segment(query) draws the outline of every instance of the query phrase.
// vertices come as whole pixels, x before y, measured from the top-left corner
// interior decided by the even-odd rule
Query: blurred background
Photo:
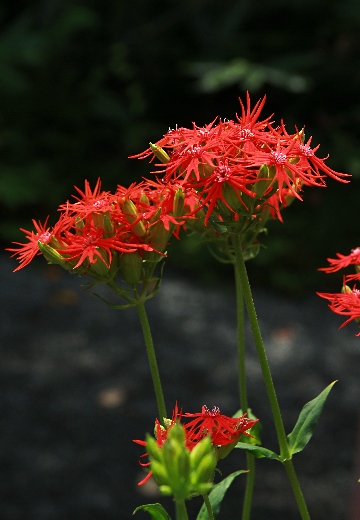
[[[150,141],[155,142],[171,127],[207,124],[217,116],[232,119],[239,110],[238,97],[244,99],[247,89],[254,103],[266,94],[265,117],[273,113],[275,122],[285,121],[288,131],[305,126],[306,137],[313,136],[313,145],[321,144],[319,157],[329,156],[328,163],[334,169],[352,174],[351,185],[344,185],[329,179],[327,189],[305,189],[303,203],[296,202],[283,214],[285,223],[271,222],[262,252],[248,267],[255,288],[290,299],[302,306],[315,291],[338,290],[342,279],[317,272],[338,251],[345,254],[358,245],[358,203],[360,192],[360,3],[355,0],[336,2],[317,0],[290,2],[283,0],[181,0],[84,1],[56,0],[19,1],[0,4],[0,240],[3,246],[22,238],[19,228],[31,229],[31,219],[44,220],[49,213],[51,224],[56,218],[56,208],[74,193],[74,184],[82,188],[85,177],[93,185],[100,176],[104,190],[115,190],[117,183],[125,185],[149,175],[151,168],[145,161],[129,160],[128,156],[143,151]],[[196,280],[205,286],[219,282],[219,269],[205,249],[192,239],[174,243],[174,251],[167,262],[168,270]],[[14,304],[14,314],[21,306],[24,295],[9,289],[2,294],[18,299],[19,307]],[[8,509],[6,518],[31,519],[30,509],[24,517],[16,509]],[[44,512],[37,510],[36,519],[61,518],[45,507]],[[61,302],[72,309],[71,290]],[[5,285],[15,265],[6,263]],[[224,267],[221,271],[224,281],[231,275]],[[333,320],[323,301],[326,319]],[[13,338],[4,349],[10,355]],[[90,518],[114,518],[104,514]],[[7,328],[4,338],[12,338]],[[28,351],[24,345],[20,358]]]
[[[303,203],[296,203],[284,216],[286,225],[271,224],[271,248],[265,249],[253,265],[259,283],[293,294],[321,285],[321,290],[332,281],[315,271],[338,250],[344,253],[357,246],[357,202],[360,191],[360,105],[358,92],[360,85],[360,7],[356,0],[347,0],[342,3],[308,0],[302,2],[227,0],[221,3],[213,0],[153,1],[78,1],[36,0],[22,3],[3,2],[0,8],[0,237],[5,244],[19,236],[18,227],[30,227],[30,218],[43,219],[74,192],[73,185],[82,186],[85,177],[93,184],[101,177],[104,189],[113,190],[118,183],[125,185],[148,175],[151,168],[145,161],[129,160],[127,156],[140,152],[176,125],[206,124],[216,117],[233,118],[239,109],[238,99],[249,89],[253,102],[266,94],[267,102],[263,115],[275,114],[275,121],[284,120],[289,131],[305,125],[306,136],[313,135],[313,145],[321,144],[319,156],[330,156],[328,163],[332,168],[354,175],[351,187],[329,180],[327,189],[306,190]],[[186,242],[186,254],[169,260],[182,268],[195,269],[199,257],[198,250],[192,255],[193,244]],[[201,276],[206,276],[201,262]]]

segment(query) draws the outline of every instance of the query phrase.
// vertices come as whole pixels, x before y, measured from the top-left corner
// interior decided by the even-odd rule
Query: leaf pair
[[[323,408],[326,400],[336,380],[329,385],[315,398],[306,404],[301,411],[293,430],[287,437],[288,446],[291,456],[303,450],[310,440],[313,434],[314,430]],[[282,457],[270,450],[262,447],[240,442],[236,446],[236,448],[240,448],[252,453],[256,458],[266,458],[278,460],[283,463]]]

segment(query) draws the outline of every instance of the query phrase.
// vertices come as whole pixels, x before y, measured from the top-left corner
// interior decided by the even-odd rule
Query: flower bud
[[[48,244],[43,243],[39,241],[38,244],[39,249],[47,261],[51,264],[55,264],[59,265],[70,272],[73,268],[74,262],[70,262],[53,248]]]
[[[169,162],[170,160],[170,158],[166,151],[157,145],[153,144],[150,142],[149,144],[152,151],[157,158],[158,159],[163,163],[165,164]]]
[[[146,229],[143,223],[139,217],[137,209],[135,205],[131,200],[127,199],[122,199],[121,203],[121,208],[126,218],[131,225],[135,222],[133,229],[135,235],[142,239],[146,233]]]
[[[168,244],[171,234],[171,232],[165,229],[163,222],[160,220],[154,224],[149,228],[148,233],[148,237],[149,243],[157,250],[155,251],[163,252]],[[162,256],[161,258],[158,254],[155,256],[159,257],[157,261],[161,260]]]
[[[241,192],[238,192],[238,193],[234,190],[232,186],[225,182],[223,186],[222,191],[224,198],[228,206],[235,212],[244,208],[244,206],[240,200],[241,196]],[[227,211],[231,211],[228,209],[227,207]],[[217,201],[220,202],[222,201]]]
[[[211,441],[211,437],[208,435],[197,444],[192,450],[190,454],[191,472],[192,484],[197,490],[199,485],[207,484],[211,487],[217,460],[215,449]]]
[[[122,275],[126,283],[132,286],[136,285],[141,279],[142,271],[142,259],[138,252],[136,251],[131,253],[124,253],[120,256],[119,261],[119,267]]]
[[[175,217],[179,217],[183,215],[184,205],[185,195],[181,187],[176,192],[174,197],[173,206],[173,216]]]
[[[276,172],[274,168],[268,168],[268,164],[263,164],[260,168],[257,176],[257,180],[254,186],[254,191],[257,197],[261,198],[271,185]]]

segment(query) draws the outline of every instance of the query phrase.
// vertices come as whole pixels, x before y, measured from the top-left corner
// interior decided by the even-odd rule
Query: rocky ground
[[[0,518],[7,520],[119,520],[131,518],[132,511],[140,504],[161,501],[173,511],[171,502],[158,496],[153,485],[139,488],[136,483],[144,476],[138,462],[142,449],[131,440],[144,438],[145,432],[152,430],[156,411],[145,351],[136,312],[132,310],[116,311],[108,308],[99,300],[80,289],[81,280],[40,261],[13,275],[14,262],[4,255],[0,260],[1,293],[0,434]],[[360,471],[356,466],[356,445],[359,428],[360,378],[360,338],[355,337],[355,326],[338,330],[341,320],[327,310],[326,302],[312,295],[306,300],[292,302],[270,294],[255,292],[254,296],[287,431],[291,431],[301,407],[337,378],[313,438],[304,452],[293,457],[313,520],[359,520],[354,507]],[[236,371],[234,294],[229,284],[215,290],[166,273],[161,290],[148,306],[169,410],[176,401],[187,411],[198,411],[203,404],[219,406],[223,413],[230,415],[238,409]],[[260,460],[257,464],[257,477],[253,520],[295,520],[299,518],[282,466],[274,461]],[[262,419],[264,445],[276,451],[276,441],[259,368],[248,329],[249,400],[253,410]],[[244,481],[239,475],[224,502],[219,519],[239,519],[239,504]],[[245,466],[243,454],[239,450],[222,464],[223,475]],[[191,519],[195,519],[199,503],[195,498],[189,509]],[[144,512],[138,512],[138,518],[150,518]]]

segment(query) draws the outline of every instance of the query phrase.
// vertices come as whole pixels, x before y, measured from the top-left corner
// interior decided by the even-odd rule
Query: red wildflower
[[[318,269],[327,273],[331,273],[336,272],[351,265],[360,265],[360,247],[356,247],[358,248],[353,249],[349,255],[345,255],[338,253],[336,253],[337,258],[333,259],[334,258],[326,258],[330,265],[326,267]],[[354,275],[353,278],[356,278],[360,275]]]
[[[236,418],[229,417],[221,414],[219,407],[214,407],[211,411],[203,405],[201,413],[186,413],[183,417],[193,417],[194,419],[185,425],[190,441],[197,442],[210,433],[212,442],[216,446],[225,446],[237,440],[241,434],[250,435],[247,431],[253,427],[257,420],[246,419],[246,413],[240,417]]]
[[[167,438],[169,430],[175,423],[178,417],[181,417],[181,410],[179,414],[177,402],[172,414],[172,419],[165,419],[166,427],[162,426],[159,420],[156,418],[154,432],[157,445],[161,447]],[[152,471],[149,471],[145,478],[138,483],[138,487],[142,485],[148,481],[152,475]],[[134,440],[132,441],[142,446],[146,447],[146,441],[142,440]],[[150,461],[146,463],[139,462],[141,466],[146,467],[151,465]],[[146,457],[149,453],[145,453],[140,457]]]
[[[86,179],[84,191],[75,186],[76,191],[79,193],[80,197],[74,195],[73,197],[78,201],[75,203],[68,202],[60,206],[58,210],[62,211],[64,210],[73,212],[80,218],[84,218],[93,213],[103,213],[112,209],[113,201],[113,196],[108,192],[101,191],[101,182],[99,177],[93,191],[92,191],[89,183]]]
[[[18,242],[13,242],[20,247],[14,248],[7,248],[7,250],[15,253],[11,257],[17,256],[20,263],[18,267],[13,271],[15,272],[28,265],[36,255],[41,255],[38,243],[49,244],[54,237],[58,237],[65,223],[65,219],[60,219],[54,227],[55,228],[47,227],[48,217],[47,217],[44,224],[37,222],[33,219],[32,221],[36,231],[30,231],[20,228],[20,229],[25,235],[28,241],[24,243]]]
[[[127,243],[115,242],[114,238],[104,238],[105,229],[94,226],[93,220],[88,219],[83,228],[76,228],[75,234],[69,231],[64,234],[63,242],[67,246],[58,248],[58,253],[65,256],[66,260],[76,262],[74,269],[80,266],[86,261],[93,265],[99,258],[109,269],[112,259],[112,249],[124,252],[132,252],[136,251],[136,247],[129,246]]]
[[[326,299],[330,302],[328,307],[335,313],[344,316],[348,316],[348,319],[342,324],[340,328],[344,327],[346,325],[350,322],[354,320],[360,320],[360,291],[354,285],[353,290],[344,284],[343,288],[343,292],[334,294],[330,293],[316,293],[321,297]],[[356,335],[359,336],[360,332]]]
[[[203,127],[198,127],[194,122],[192,129],[182,128],[171,129],[156,143],[135,158],[156,157],[161,161],[157,172],[168,182],[172,179],[183,182],[183,187],[197,190],[202,202],[197,209],[204,208],[207,223],[212,213],[221,220],[229,221],[229,209],[233,214],[233,221],[244,219],[246,223],[253,222],[254,207],[258,216],[261,212],[262,205],[273,206],[272,216],[281,219],[280,209],[286,206],[285,193],[301,200],[300,193],[303,186],[325,186],[325,177],[329,176],[341,182],[346,182],[347,175],[336,172],[325,164],[326,158],[317,158],[316,153],[319,147],[311,148],[311,138],[303,144],[303,132],[288,133],[283,123],[277,128],[273,127],[269,117],[261,121],[260,115],[265,103],[265,97],[259,100],[251,110],[250,95],[247,93],[246,108],[240,99],[241,115],[236,117],[236,121],[216,119]],[[261,178],[260,169],[266,165],[270,176],[266,179]],[[251,199],[257,198],[258,202],[251,203]],[[268,186],[264,185],[264,181],[269,181]],[[271,203],[266,200],[273,196]],[[257,182],[262,183],[257,190]],[[228,185],[232,189],[229,196]]]
[[[205,436],[210,435],[213,446],[218,447],[225,446],[237,440],[241,434],[250,435],[248,432],[259,419],[253,420],[247,419],[245,414],[237,418],[233,418],[221,415],[218,407],[214,407],[211,411],[205,406],[202,407],[201,413],[185,413],[179,412],[177,403],[172,414],[172,420],[167,420],[166,429],[161,425],[158,419],[156,419],[155,428],[155,433],[156,443],[161,447],[165,441],[169,431],[176,421],[181,421],[185,418],[195,418],[187,423],[183,424],[184,428],[186,447],[191,451]],[[144,484],[150,477],[152,473],[150,472],[138,485]],[[146,447],[146,441],[140,440],[133,440],[136,443]],[[148,466],[152,463],[139,463],[143,466]],[[146,452],[142,457],[147,456]]]

